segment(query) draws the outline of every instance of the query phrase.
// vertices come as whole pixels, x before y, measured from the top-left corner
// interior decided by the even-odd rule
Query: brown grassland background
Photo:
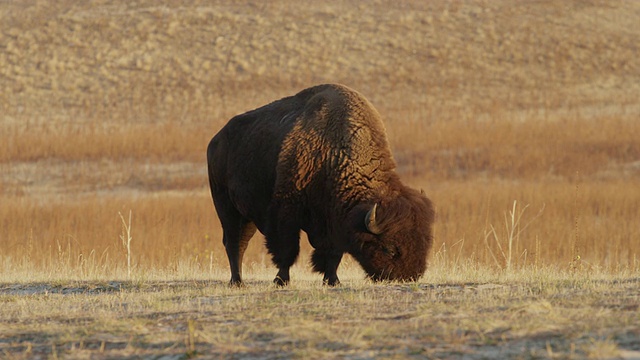
[[[179,356],[255,354],[267,343],[266,357],[422,357],[472,356],[465,343],[495,344],[531,334],[510,328],[513,318],[540,318],[549,323],[562,313],[548,297],[570,292],[568,308],[594,300],[584,293],[611,295],[605,285],[576,283],[576,278],[597,277],[623,294],[620,306],[595,315],[591,308],[581,309],[599,324],[579,329],[557,348],[544,336],[521,348],[537,347],[527,357],[623,356],[622,345],[640,352],[640,344],[624,342],[640,333],[636,302],[640,262],[640,1],[328,1],[70,1],[0,1],[0,287],[0,302],[7,310],[7,337],[0,336],[0,349],[7,357],[55,356],[141,356],[165,352]],[[311,284],[296,291],[276,290],[264,284],[275,274],[258,233],[245,256],[245,277],[254,289],[226,289],[220,284],[229,278],[220,229],[207,187],[205,148],[209,140],[231,117],[315,84],[337,81],[361,91],[382,114],[401,177],[410,185],[424,190],[437,206],[434,249],[426,275],[418,284],[377,286],[367,283],[354,261],[346,257],[340,272],[348,285],[339,290],[319,289],[320,276],[307,274],[307,243],[291,279]],[[34,335],[27,330],[51,295],[66,312],[64,290],[74,280],[72,295],[106,293],[90,311],[99,313],[129,303],[177,315],[172,337],[159,344],[143,342],[163,327],[122,323],[104,314],[96,331],[82,338],[88,315],[73,315],[67,338],[55,336],[56,326]],[[259,331],[247,336],[250,320],[212,319],[233,330],[217,333],[187,310],[162,305],[176,292],[189,299],[187,303],[231,312],[260,306],[277,318],[279,302],[297,309],[310,302],[319,311],[338,308],[357,324],[346,334],[330,330],[337,320],[329,316],[320,321],[329,327],[296,329],[291,336]],[[436,322],[437,300],[449,296],[463,314],[477,313],[472,304],[528,294],[539,288],[534,302],[506,305],[511,319],[486,318],[490,331],[467,332],[450,321],[412,342],[402,336],[405,326],[420,328],[420,321]],[[131,275],[127,274],[127,251],[120,239],[130,210],[131,214]],[[532,328],[539,326],[554,339],[567,331],[561,325],[552,329],[522,321]],[[577,290],[571,292],[558,285],[541,285],[548,276]],[[384,343],[378,325],[390,329],[392,342]],[[498,283],[489,295],[477,289],[485,282]],[[444,349],[428,349],[419,342],[450,344]],[[366,324],[358,323],[371,307],[376,317]],[[613,310],[623,324],[605,325]],[[310,340],[314,334],[329,339],[319,344]],[[620,329],[624,336],[614,339],[610,328]],[[391,316],[382,309],[400,306]],[[480,356],[498,356],[494,348]],[[215,295],[206,292],[214,279]],[[407,308],[421,315],[405,317]],[[347,345],[337,343],[331,336],[340,336]],[[54,313],[47,320],[66,316]]]

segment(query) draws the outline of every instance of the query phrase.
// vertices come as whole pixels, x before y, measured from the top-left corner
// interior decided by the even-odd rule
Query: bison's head
[[[425,272],[427,263],[427,255],[432,245],[432,225],[434,218],[434,211],[430,200],[422,194],[410,189],[404,189],[399,196],[389,199],[382,199],[373,205],[357,210],[353,220],[360,223],[355,225],[356,231],[354,247],[352,253],[372,280],[389,280],[414,281],[420,278]]]

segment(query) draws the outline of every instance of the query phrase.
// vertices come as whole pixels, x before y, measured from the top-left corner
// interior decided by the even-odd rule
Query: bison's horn
[[[374,204],[374,205],[368,212],[365,217],[365,225],[368,231],[372,233],[373,234],[377,235],[382,233],[382,229],[380,228],[376,222],[376,220],[377,204]]]

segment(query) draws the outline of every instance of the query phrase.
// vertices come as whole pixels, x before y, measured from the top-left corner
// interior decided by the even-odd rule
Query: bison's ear
[[[377,207],[378,207],[377,202],[367,213],[365,217],[365,225],[368,231],[373,234],[378,235],[382,233],[382,229],[380,227],[377,223],[376,219]]]
[[[426,196],[426,194],[424,190],[422,189],[420,189],[420,192],[422,196]]]

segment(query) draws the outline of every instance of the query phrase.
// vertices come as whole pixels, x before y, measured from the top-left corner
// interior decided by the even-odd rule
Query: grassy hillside
[[[342,82],[362,91],[393,121],[401,121],[407,108],[422,109],[429,115],[409,120],[434,121],[444,111],[474,118],[495,111],[549,113],[578,110],[588,116],[613,113],[638,114],[640,65],[637,61],[640,5],[631,1],[502,1],[412,2],[370,1],[356,5],[344,0],[320,4],[305,2],[282,2],[271,4],[248,1],[176,1],[161,3],[145,0],[133,2],[74,1],[38,2],[34,1],[4,2],[0,8],[2,25],[0,55],[2,94],[0,105],[6,118],[54,119],[74,122],[93,121],[136,123],[169,121],[217,123],[232,115],[315,83]]]

